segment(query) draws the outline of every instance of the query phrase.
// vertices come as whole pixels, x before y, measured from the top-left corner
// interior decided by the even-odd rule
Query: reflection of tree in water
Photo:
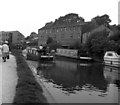
[[[46,80],[47,79],[50,82],[54,83],[56,88],[60,88],[65,91],[72,92],[74,92],[74,90],[81,91],[79,90],[83,90],[83,86],[84,87],[89,90],[95,91],[99,91],[106,92],[107,90],[107,84],[108,86],[107,82],[104,77],[103,72],[103,67],[99,65],[96,65],[96,64],[86,67],[88,66],[79,66],[79,65],[73,68],[69,68],[69,66],[67,70],[67,67],[63,67],[66,65],[65,63],[63,64],[64,66],[62,66],[62,61],[59,62],[61,63],[57,62],[54,66],[54,67],[42,70],[42,74]]]
[[[55,63],[54,62],[50,62],[43,61],[41,62],[38,63],[37,72],[38,76],[39,74],[40,69],[41,71],[44,70],[45,71],[46,70],[50,70],[54,67]]]
[[[120,81],[119,76],[120,78],[120,73],[119,68],[110,66],[104,66],[104,70],[105,74],[104,72],[105,76],[106,80],[107,80],[108,84],[115,84],[116,86],[116,88],[117,86],[119,90],[120,88]]]
[[[114,83],[114,85],[115,83],[118,88],[119,90],[120,88],[120,80],[115,80]]]
[[[95,65],[92,65],[88,67],[84,67],[78,66],[80,74],[83,74],[81,75],[80,76],[80,83],[83,85],[92,84],[87,86],[89,86],[89,89],[95,89],[96,91],[96,89],[100,90],[107,91],[107,86],[108,84],[104,77],[103,71],[103,67],[102,66],[98,64],[93,64]]]

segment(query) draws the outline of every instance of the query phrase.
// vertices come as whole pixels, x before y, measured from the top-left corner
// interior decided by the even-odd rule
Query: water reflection
[[[45,80],[46,85],[47,87],[48,85],[50,90],[58,101],[61,102],[61,101],[65,102],[67,101],[64,101],[68,99],[68,97],[65,97],[69,95],[69,101],[72,99],[75,102],[86,102],[86,99],[89,100],[94,103],[95,102],[104,102],[102,103],[111,102],[116,103],[118,100],[118,87],[120,87],[120,84],[118,68],[111,67],[102,65],[103,64],[95,63],[87,63],[79,62],[79,63],[67,61],[57,60],[54,61],[56,62],[40,62],[37,69],[37,73],[41,76],[41,78]],[[73,95],[73,94],[79,99],[73,98],[73,96],[71,96],[70,98],[71,93]],[[50,88],[50,84],[54,84],[51,86]],[[60,91],[59,91],[55,89],[59,89]],[[63,92],[60,92],[61,90]],[[66,96],[63,95],[65,94]],[[77,95],[78,94],[80,95]]]
[[[88,64],[82,63],[84,64],[63,61],[58,61],[58,60],[53,63],[41,63],[39,64],[38,71],[42,71],[41,74],[48,82],[51,82],[55,84],[56,88],[60,88],[65,91],[72,93],[74,93],[75,90],[79,91],[85,89],[83,90],[92,91],[97,91],[106,92],[107,90],[108,82],[105,78],[104,75],[103,66],[99,64]]]
[[[120,78],[119,80],[120,75],[120,71],[119,70],[120,68],[113,67],[111,66],[104,66],[104,76],[108,82],[109,84],[113,84],[117,86],[115,87],[118,87],[120,90]]]

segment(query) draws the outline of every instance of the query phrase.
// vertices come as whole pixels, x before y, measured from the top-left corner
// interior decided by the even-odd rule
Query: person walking
[[[6,40],[2,46],[2,58],[5,63],[7,58],[8,60],[9,58],[9,46],[6,44],[8,44],[8,40],[7,42]]]

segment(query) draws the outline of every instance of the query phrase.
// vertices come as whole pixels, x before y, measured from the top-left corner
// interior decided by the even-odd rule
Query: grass
[[[28,66],[26,62],[21,53],[22,52],[20,52],[16,50],[12,51],[12,54],[16,57],[17,67],[18,83],[16,87],[16,92],[13,102],[13,104],[26,103],[46,103],[48,104],[46,99],[43,95],[43,93],[42,95],[43,91],[41,87],[36,80],[32,73],[32,72]]]
[[[39,59],[39,55],[36,56],[36,55],[29,53],[27,55],[27,60],[29,60],[38,61]]]

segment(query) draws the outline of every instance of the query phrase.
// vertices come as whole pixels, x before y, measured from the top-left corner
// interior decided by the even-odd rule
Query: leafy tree
[[[117,26],[119,31],[120,31],[120,24]]]
[[[27,40],[31,37],[29,36],[28,36],[24,39]]]
[[[36,34],[37,36],[37,33],[35,32],[31,32],[31,34],[29,35]]]
[[[117,51],[118,49],[118,45],[115,41],[111,40],[110,41],[107,37],[108,35],[108,31],[107,33],[105,30],[100,32],[95,32],[90,35],[92,36],[89,37],[85,46],[87,51],[93,56],[97,56],[101,58],[102,58],[105,52],[105,51],[112,50]]]
[[[79,17],[78,14],[72,13],[70,13],[66,15],[58,18],[58,19],[55,20],[54,24],[58,24],[60,25],[63,24],[61,25],[66,24],[70,24],[79,23],[83,23],[84,22],[84,18],[83,17]]]
[[[112,40],[116,41],[120,40],[120,31],[118,30],[117,30],[113,33],[114,34],[110,36],[109,39]]]
[[[70,48],[75,49],[82,49],[82,45],[79,40],[76,40],[71,46],[70,44]]]
[[[60,44],[55,41],[52,42],[48,44],[48,45],[51,51],[52,50],[56,50],[56,49],[61,47],[61,44]]]
[[[45,43],[49,44],[53,42],[53,38],[52,37],[48,37],[47,42]]]
[[[106,14],[105,14],[101,16],[97,16],[91,20],[93,21],[91,22],[94,22],[98,25],[103,25],[103,24],[107,26],[109,26],[109,24],[111,21],[108,15]]]

